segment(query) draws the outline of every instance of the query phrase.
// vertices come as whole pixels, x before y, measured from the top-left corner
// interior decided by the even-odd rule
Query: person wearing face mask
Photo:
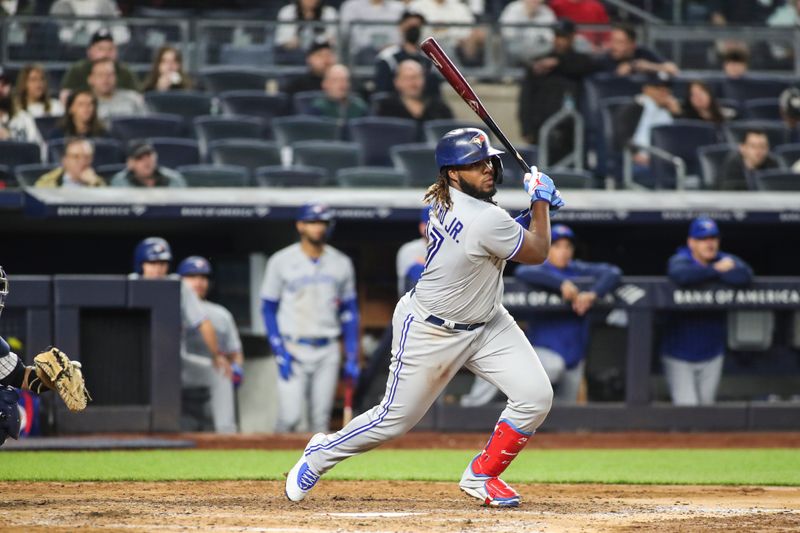
[[[661,359],[673,404],[689,406],[708,405],[714,403],[722,371],[726,339],[725,312],[702,311],[692,312],[681,311],[670,316],[662,336],[661,347]],[[753,278],[752,268],[739,257],[720,251],[720,234],[716,221],[707,217],[699,217],[691,222],[686,246],[680,248],[669,260],[667,273],[670,280],[680,287],[690,287],[710,282],[716,282],[735,287],[747,286]]]
[[[398,22],[398,31],[401,38],[401,43],[384,49],[377,57],[374,76],[375,92],[395,92],[394,80],[397,68],[404,60],[412,59],[420,63],[423,67],[425,75],[425,83],[424,92],[427,97],[438,97],[440,93],[439,85],[440,79],[433,70],[431,61],[418,49],[422,33],[422,27],[427,22],[421,14],[411,11],[404,11]]]

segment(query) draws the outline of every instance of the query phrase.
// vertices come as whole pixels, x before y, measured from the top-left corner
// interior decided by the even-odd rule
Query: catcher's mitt
[[[34,359],[35,376],[29,383],[29,388],[38,395],[45,387],[57,391],[68,408],[73,411],[80,411],[84,409],[91,398],[85,386],[80,363],[76,361],[70,361],[68,357],[57,348],[53,347],[39,354]]]

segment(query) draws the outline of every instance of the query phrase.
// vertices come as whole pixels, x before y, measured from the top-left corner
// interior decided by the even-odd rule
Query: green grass
[[[767,485],[800,486],[800,449],[705,449],[699,450],[627,449],[620,450],[529,450],[521,454],[503,477],[510,482],[674,484]],[[218,451],[183,450],[177,451],[47,452],[0,452],[0,480],[97,481],[131,480],[154,481],[183,480],[279,480],[298,458],[298,451],[264,451],[252,450]],[[325,479],[358,480],[425,480],[456,481],[472,454],[462,450],[376,450],[345,461],[327,475]]]

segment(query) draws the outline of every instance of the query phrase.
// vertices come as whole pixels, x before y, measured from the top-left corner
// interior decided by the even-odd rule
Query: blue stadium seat
[[[196,140],[188,139],[161,138],[150,138],[149,140],[158,154],[158,160],[159,164],[169,168],[173,168],[181,166],[196,165],[200,163],[200,157],[199,146]]]
[[[490,137],[492,143],[494,144],[495,140],[488,128],[484,125],[464,120],[456,119],[438,119],[424,122],[423,127],[424,137],[424,141],[435,146],[444,134],[454,129],[471,127],[480,129],[486,132]]]
[[[278,117],[272,120],[272,126],[275,138],[280,145],[287,146],[297,141],[312,140],[327,140],[332,141],[337,140],[340,136],[340,129],[339,122],[335,119],[324,117],[317,117],[305,115],[292,115],[294,116]]]
[[[722,91],[721,96],[742,102],[749,100],[767,98],[777,99],[783,90],[787,88],[789,84],[784,80],[769,78],[755,78],[745,77],[736,79],[725,79],[722,83]]]
[[[270,76],[264,72],[259,70],[239,67],[234,67],[224,66],[222,67],[206,67],[201,69],[199,73],[199,77],[206,91],[217,94],[227,91],[236,91],[243,90],[260,92],[264,94]]]
[[[514,156],[503,147],[497,147],[505,152],[500,156],[503,163],[504,170],[502,188],[506,188],[521,187],[524,174],[522,169]],[[526,162],[530,165],[535,165],[538,159],[538,148],[533,145],[524,145],[520,144],[515,146],[517,150]]]
[[[94,167],[97,174],[104,178],[107,183],[109,183],[114,175],[123,170],[127,168],[125,163],[118,163],[116,164],[102,165]]]
[[[679,157],[685,162],[687,175],[700,175],[700,166],[697,153],[697,147],[719,144],[719,135],[714,125],[707,122],[695,120],[677,120],[673,124],[654,127],[651,131],[651,145],[664,150],[675,156]],[[648,185],[652,185],[656,188],[675,188],[675,168],[668,163],[651,156],[650,166],[653,183]]]
[[[743,103],[744,113],[744,118],[756,120],[781,120],[781,116],[778,98],[756,98],[758,99],[747,100]]]
[[[5,140],[0,142],[0,161],[3,165],[7,166],[12,173],[17,165],[25,165],[42,163],[41,152],[40,146],[37,143]]]
[[[793,144],[776,145],[772,151],[785,168],[791,168],[800,158],[800,144],[795,143]]]
[[[156,91],[145,93],[144,98],[148,107],[152,112],[159,113],[168,113],[180,115],[189,123],[196,117],[211,114],[212,110],[212,97],[208,94],[195,91],[175,91],[157,92]]]
[[[197,165],[192,165],[180,166],[175,169],[184,177],[188,187],[245,187],[249,186],[249,172],[247,168],[235,165],[212,165],[201,164]]]
[[[418,126],[416,121],[409,119],[386,117],[364,117],[350,120],[348,124],[348,129],[351,139],[362,147],[364,160],[364,164],[368,166],[392,166],[392,161],[389,152],[389,146],[412,143],[418,141]]]
[[[562,169],[557,168],[548,171],[547,173],[554,181],[558,189],[591,189],[594,182],[594,177],[592,173],[584,170]]]
[[[369,101],[370,113],[376,115],[382,101],[386,100],[392,97],[394,93],[387,91],[386,91],[372,93],[369,97]]]
[[[759,190],[772,191],[800,191],[800,174],[791,172],[783,169],[776,169],[763,171],[755,173],[755,178],[756,184]]]
[[[14,175],[16,178],[18,185],[22,187],[32,187],[39,178],[44,174],[54,169],[59,165],[51,163],[42,164],[37,163],[38,164],[18,165],[14,170]]]
[[[438,170],[435,159],[435,148],[429,144],[423,143],[413,143],[411,144],[392,146],[390,152],[395,168],[404,172],[406,176],[406,181],[409,187],[426,187],[434,183],[438,174]]]
[[[258,167],[276,165],[281,165],[280,148],[277,143],[262,140],[248,139],[227,139],[210,142],[208,147],[209,157],[212,163],[218,165],[238,165],[247,168],[252,176]]]
[[[339,185],[343,187],[378,187],[399,188],[405,186],[406,178],[405,173],[397,169],[384,167],[359,166],[355,167],[340,169],[336,175],[336,180]]]
[[[726,123],[726,135],[729,142],[738,144],[742,142],[744,136],[747,131],[753,129],[760,130],[766,133],[771,147],[788,143],[790,139],[790,132],[781,120],[738,120]]]
[[[209,143],[220,140],[240,138],[249,139],[261,139],[264,132],[264,121],[258,118],[244,115],[230,116],[204,116],[195,118],[193,122],[196,135],[200,144],[201,153],[206,155]]]
[[[289,102],[287,94],[279,94],[269,95],[261,91],[236,90],[223,92],[219,96],[223,113],[227,115],[245,115],[258,117],[268,121],[276,117],[287,115],[289,111]]]
[[[111,133],[116,137],[124,141],[128,141],[136,139],[155,137],[171,137],[186,138],[186,130],[184,120],[180,115],[163,113],[165,114],[153,114],[145,116],[136,116],[116,117],[111,120]]]
[[[288,167],[276,165],[274,166],[267,166],[256,169],[255,176],[255,180],[257,184],[263,187],[318,187],[327,185],[329,182],[329,173],[327,169],[313,166],[296,165]]]
[[[115,139],[109,138],[93,138],[91,141],[94,147],[93,166],[123,163],[126,158],[125,150],[121,142]],[[48,145],[48,159],[50,162],[60,164],[64,152],[65,138],[49,140]]]
[[[324,91],[318,90],[312,90],[310,91],[302,91],[295,93],[292,97],[292,105],[295,114],[312,114],[312,104],[314,100],[325,95]]]
[[[599,108],[599,132],[596,143],[597,151],[597,173],[602,176],[613,176],[619,183],[622,178],[622,141],[618,129],[617,114],[623,107],[634,102],[633,96],[607,97],[600,101]]]
[[[724,144],[717,144],[704,146],[697,149],[698,158],[700,166],[700,175],[703,187],[707,189],[715,189],[719,174],[726,159],[731,152],[737,150],[737,146],[727,143]]]
[[[43,116],[35,118],[36,125],[43,139],[48,139],[50,132],[55,128],[58,123],[62,118],[61,116]]]
[[[293,160],[294,165],[313,166],[324,168],[328,171],[328,177],[333,178],[339,169],[362,165],[363,156],[361,146],[356,143],[340,141],[300,141],[292,144]]]
[[[274,45],[269,41],[268,43],[254,44],[222,43],[219,52],[219,61],[220,65],[246,65],[256,67],[268,67],[274,65]],[[260,87],[256,86],[251,88],[264,90],[263,82]],[[257,85],[259,81],[257,78],[252,81],[252,85]],[[251,82],[249,78],[246,82],[249,86]]]

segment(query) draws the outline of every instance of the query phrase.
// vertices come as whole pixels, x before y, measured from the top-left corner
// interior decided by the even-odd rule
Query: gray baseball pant
[[[709,405],[714,403],[722,373],[724,356],[721,354],[706,361],[694,362],[689,362],[666,355],[662,356],[662,363],[665,377],[669,387],[672,400],[674,405],[688,406]]]

